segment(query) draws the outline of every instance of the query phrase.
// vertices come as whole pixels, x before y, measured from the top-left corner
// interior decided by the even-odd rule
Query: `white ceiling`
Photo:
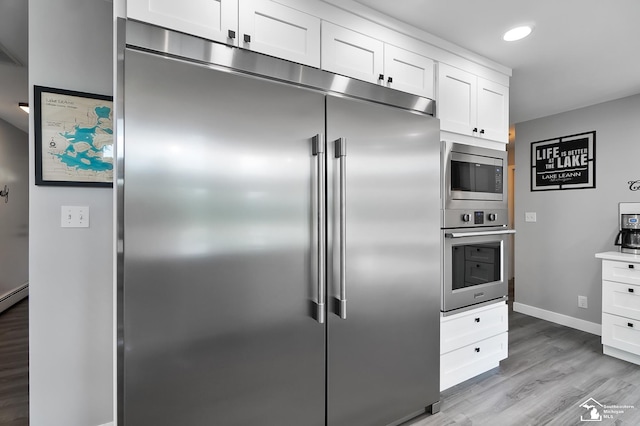
[[[355,0],[360,3],[401,21],[405,22],[513,69],[510,91],[511,99],[510,122],[515,123],[640,93],[640,8],[640,0],[397,0]],[[28,102],[28,47],[27,12],[28,0],[0,0],[0,43],[22,66],[0,61],[0,117],[24,131],[28,131],[28,116],[16,107],[19,102]],[[501,35],[506,30],[522,23],[533,24],[534,32],[526,39],[511,43],[502,42]]]
[[[640,0],[397,0],[355,0],[360,3],[513,69],[510,85],[510,122],[516,123],[640,93]],[[532,24],[535,30],[528,38],[515,42],[507,43],[502,40],[502,35],[506,30],[522,24]]]

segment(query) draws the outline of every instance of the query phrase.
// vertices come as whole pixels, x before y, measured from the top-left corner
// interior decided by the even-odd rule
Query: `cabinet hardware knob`
[[[384,80],[384,76],[383,74],[379,74],[379,76],[378,80]]]
[[[478,131],[477,127],[475,128],[473,128],[472,132],[475,133]]]
[[[476,347],[475,350],[476,353],[479,353],[480,352],[480,348],[478,347]]]
[[[629,288],[628,291],[630,293],[634,293],[634,289],[633,288]]]
[[[480,318],[475,318],[475,322],[478,323],[480,322]]]
[[[388,77],[388,78],[387,82],[390,83],[394,82],[393,81],[392,77]]]
[[[634,269],[634,265],[633,264],[629,264],[628,267],[630,269]]]
[[[236,32],[232,30],[228,30],[228,38],[233,39],[237,38],[236,37]]]
[[[633,326],[634,328],[633,323],[628,323],[628,327],[629,327],[633,328]]]
[[[484,128],[483,130],[482,128],[480,131],[480,134],[484,134],[485,132]]]
[[[250,43],[251,41],[251,36],[248,34],[244,34],[244,42],[246,43]]]

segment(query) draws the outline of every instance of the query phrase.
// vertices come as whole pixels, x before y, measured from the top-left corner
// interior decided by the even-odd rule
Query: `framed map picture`
[[[34,86],[35,153],[36,185],[113,187],[113,102],[111,96],[99,95],[39,86]]]

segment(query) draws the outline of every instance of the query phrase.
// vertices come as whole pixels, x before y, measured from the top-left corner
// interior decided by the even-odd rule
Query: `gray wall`
[[[46,425],[89,426],[105,424],[112,420],[113,391],[112,265],[113,257],[112,234],[112,189],[96,188],[43,187],[34,185],[33,119],[30,125],[30,249],[29,253],[30,291],[29,333],[30,339],[30,424],[34,426]],[[112,94],[113,75],[112,52],[112,3],[104,0],[29,0],[29,81],[31,102],[33,106],[33,84],[108,95]],[[90,206],[90,228],[60,228],[61,205]]]
[[[546,311],[597,324],[601,324],[601,261],[594,258],[594,253],[615,250],[613,242],[617,232],[617,204],[622,201],[640,201],[640,191],[631,192],[627,181],[640,179],[640,95],[629,97],[577,110],[517,124],[516,131],[515,225],[517,232],[515,239],[515,302]],[[596,130],[596,189],[530,192],[530,146],[532,142]],[[588,309],[577,308],[577,295],[588,296]],[[537,212],[537,222],[529,223],[524,221],[525,212]]]
[[[5,204],[5,198],[0,198],[0,299],[28,282],[28,228],[29,224],[28,203],[29,186],[28,163],[28,134],[22,131],[3,120],[0,120],[0,192],[7,185],[9,192],[8,202]]]

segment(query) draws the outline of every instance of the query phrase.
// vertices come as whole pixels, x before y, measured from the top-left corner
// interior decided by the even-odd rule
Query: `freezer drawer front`
[[[368,426],[388,424],[421,410],[439,400],[439,257],[439,129],[437,120],[378,105],[327,96],[327,173],[329,254],[328,261],[329,297],[334,303],[328,316],[328,425]],[[346,195],[344,217],[340,208],[341,191],[340,174],[344,173]],[[345,271],[346,302],[336,303],[341,294],[341,263]],[[341,216],[346,221],[345,256],[341,257]],[[335,139],[346,139],[346,152],[336,151]],[[344,307],[345,320],[337,315]],[[341,161],[346,161],[346,168],[341,170]]]
[[[127,49],[125,65],[124,262],[122,344],[119,356],[122,370],[120,395],[121,425],[324,425],[325,365],[325,327],[310,316],[309,305],[315,294],[315,263],[314,166],[311,138],[324,130],[324,97],[320,94]]]

